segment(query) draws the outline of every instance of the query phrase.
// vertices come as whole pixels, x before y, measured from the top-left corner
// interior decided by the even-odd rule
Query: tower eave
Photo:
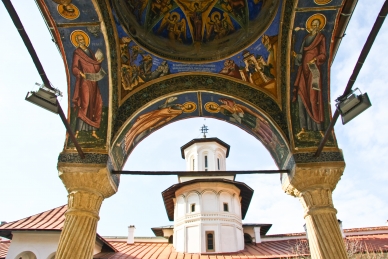
[[[199,139],[194,139],[187,143],[181,147],[181,154],[183,159],[185,159],[185,155],[184,150],[193,145],[194,144],[198,143],[215,142],[224,147],[227,149],[226,154],[226,158],[228,157],[230,148],[230,145],[229,145],[221,140],[217,138],[197,138]]]

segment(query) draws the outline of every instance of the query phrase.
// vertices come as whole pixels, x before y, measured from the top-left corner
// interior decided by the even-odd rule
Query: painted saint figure
[[[218,73],[226,75],[239,79],[242,79],[241,74],[239,70],[240,70],[237,64],[231,59],[228,59],[224,61],[224,65],[223,69]]]
[[[232,22],[228,14],[227,13],[223,13],[223,17],[219,12],[215,12],[211,15],[212,16],[207,18],[206,29],[206,40],[219,39],[220,39],[228,35],[235,30]]]
[[[183,6],[184,11],[188,14],[191,24],[192,28],[192,35],[194,42],[201,42],[202,40],[202,35],[204,23],[203,22],[207,15],[204,14],[210,12],[209,8],[210,6],[215,4],[215,1],[208,1],[208,3],[204,6],[200,6],[199,2],[195,2],[192,7],[189,3],[185,3],[181,0],[177,0],[177,4],[178,3],[182,6]]]
[[[304,37],[299,53],[294,52],[295,62],[299,67],[297,73],[294,85],[292,102],[298,102],[299,121],[301,130],[296,136],[299,138],[308,131],[319,131],[323,137],[324,110],[322,96],[322,74],[321,67],[326,61],[326,40],[324,35],[320,32],[324,26],[325,18],[322,14],[316,14],[307,20],[307,29],[310,33]]]
[[[184,19],[180,19],[180,15],[178,13],[174,12],[170,14],[166,14],[157,32],[160,34],[161,33],[165,30],[167,30],[167,35],[171,43],[174,44],[176,41],[180,43],[183,43],[181,36],[183,36],[183,38],[186,38],[186,20]]]
[[[165,102],[158,106],[158,109],[145,113],[139,116],[125,136],[124,144],[126,153],[129,149],[136,144],[137,139],[146,134],[149,134],[152,130],[157,129],[161,126],[165,125],[173,119],[185,112],[191,113],[191,112],[195,111],[197,107],[195,103],[190,101],[183,104],[179,104],[175,102],[178,98],[175,96],[166,99]]]
[[[226,98],[220,98],[219,101],[223,104],[219,106],[219,111],[226,115],[230,117],[230,121],[235,123],[240,124],[251,129],[256,136],[260,139],[265,146],[271,150],[278,160],[283,159],[278,154],[277,149],[281,150],[284,146],[279,141],[275,133],[274,134],[268,121],[259,114],[247,107],[236,103],[234,100]]]
[[[72,102],[77,113],[75,137],[78,137],[80,131],[92,131],[91,136],[97,139],[99,139],[96,132],[100,127],[102,111],[102,99],[97,81],[101,80],[105,75],[105,73],[101,66],[101,62],[104,60],[101,50],[97,50],[96,54],[93,53],[91,49],[88,48],[89,39],[86,33],[82,31],[74,31],[71,36],[72,42],[76,44],[77,47],[73,54],[72,71],[73,74],[76,78]]]

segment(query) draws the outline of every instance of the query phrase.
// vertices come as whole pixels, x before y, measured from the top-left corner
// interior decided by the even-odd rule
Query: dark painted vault
[[[80,144],[86,155],[85,161],[79,158],[72,142],[67,138],[65,147],[59,158],[59,162],[92,163],[108,163],[111,169],[120,170],[129,155],[139,142],[157,129],[175,121],[199,116],[216,118],[233,124],[257,138],[268,150],[279,168],[290,168],[296,163],[328,161],[342,161],[343,157],[337,145],[334,133],[330,136],[322,154],[318,159],[312,156],[331,118],[330,101],[330,67],[357,0],[37,0],[62,55],[67,72],[69,104],[68,117]]]

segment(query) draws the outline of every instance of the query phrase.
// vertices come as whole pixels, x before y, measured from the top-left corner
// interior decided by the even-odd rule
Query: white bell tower
[[[181,155],[186,161],[187,172],[178,175],[179,183],[171,186],[162,193],[169,220],[174,221],[173,246],[177,252],[186,253],[233,253],[244,249],[244,237],[242,221],[246,214],[254,191],[244,183],[235,181],[235,174],[222,173],[226,170],[226,159],[229,154],[230,146],[217,138],[206,138],[207,128],[205,124],[201,129],[204,138],[194,139],[181,147]]]

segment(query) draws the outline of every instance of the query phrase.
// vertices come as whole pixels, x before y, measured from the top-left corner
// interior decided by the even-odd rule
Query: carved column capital
[[[327,163],[320,163],[298,164],[294,167],[290,174],[284,175],[282,183],[282,187],[284,191],[288,194],[296,197],[300,197],[300,194],[308,190],[313,190],[317,188],[323,188],[332,191],[334,190],[343,173],[345,166],[345,162],[331,162]]]
[[[336,216],[337,211],[334,207],[332,197],[332,192],[335,188],[343,173],[345,166],[345,162],[331,162],[329,163],[321,163],[297,164],[294,168],[291,173],[283,177],[282,187],[285,192],[293,196],[298,197],[304,209],[304,216],[306,223],[309,240],[311,255],[313,259],[327,258],[328,259],[346,259],[347,255],[341,233],[338,224]]]
[[[103,199],[107,198],[111,196],[117,192],[118,187],[113,180],[108,169],[107,169],[106,165],[94,164],[80,164],[58,163],[59,176],[64,184],[69,194],[75,191],[82,191],[94,193],[97,195],[101,195]]]
[[[93,248],[95,244],[96,236],[97,223],[99,219],[99,213],[103,200],[111,196],[117,192],[118,187],[113,180],[109,171],[105,164],[89,164],[63,163],[58,163],[59,176],[64,184],[68,192],[68,207],[64,224],[59,241],[56,257],[58,259],[84,259],[93,257]]]

